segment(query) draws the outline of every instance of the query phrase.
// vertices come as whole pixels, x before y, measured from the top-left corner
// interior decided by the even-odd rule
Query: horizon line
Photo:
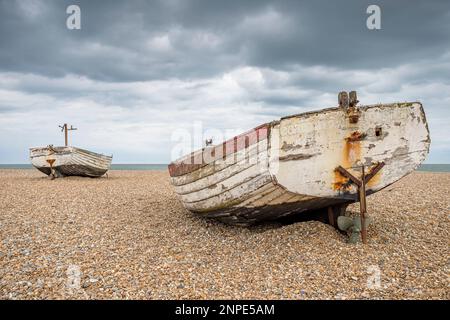
[[[169,165],[170,163],[171,162],[165,163],[145,163],[126,162],[122,163],[111,163],[111,165]],[[27,165],[27,164],[31,165],[30,161],[25,163],[21,162],[17,162],[19,163],[0,163],[0,165]],[[423,163],[419,165],[444,165],[442,164],[448,165],[446,164],[450,165],[450,163]]]
[[[123,162],[125,163],[111,163],[111,165],[166,165],[170,164],[170,162],[168,163],[127,163]],[[19,163],[0,163],[0,165],[27,165],[27,164],[31,165],[30,161],[25,163],[21,162]]]

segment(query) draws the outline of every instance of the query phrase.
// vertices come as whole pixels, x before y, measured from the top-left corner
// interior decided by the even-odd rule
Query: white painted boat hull
[[[45,174],[52,175],[52,169],[55,176],[75,176],[98,177],[102,176],[109,170],[112,159],[112,156],[107,156],[71,146],[65,147],[57,147],[50,146],[46,147],[30,148],[30,158],[32,165]]]
[[[340,165],[359,178],[361,164],[368,169],[383,161],[384,166],[366,185],[367,195],[377,192],[415,170],[424,160],[428,152],[430,143],[429,131],[422,105],[417,102],[365,106],[359,107],[358,122],[352,123],[343,108],[333,108],[291,116],[266,124],[222,144],[197,151],[170,164],[169,171],[176,192],[187,209],[206,217],[214,217],[230,223],[246,225],[262,220],[274,219],[321,208],[345,206],[357,200],[357,189],[335,169]]]

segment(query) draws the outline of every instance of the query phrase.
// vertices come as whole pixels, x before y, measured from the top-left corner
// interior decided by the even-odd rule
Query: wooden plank
[[[268,166],[267,141],[263,141],[246,149],[237,152],[235,158],[235,162],[230,163],[226,160],[222,159],[216,161],[196,171],[186,175],[171,178],[172,184],[174,184],[176,192],[180,194],[199,190],[221,181],[227,177],[254,165],[264,166]]]
[[[270,125],[268,124],[264,124],[230,139],[218,145],[213,147],[215,150],[211,159],[205,159],[205,152],[210,152],[204,148],[193,153],[181,159],[171,163],[168,167],[170,176],[175,177],[187,174],[197,170],[202,167],[220,158],[224,158],[250,146],[268,138]]]
[[[246,168],[234,174],[223,177],[221,181],[207,186],[199,190],[182,194],[179,194],[180,198],[185,202],[194,202],[209,198],[226,192],[231,189],[235,188],[237,186],[253,179],[256,177],[263,175],[261,169],[258,165],[254,165]]]
[[[217,210],[221,208],[231,207],[236,205],[251,197],[255,193],[253,192],[266,184],[271,183],[271,179],[269,175],[261,175],[263,176],[258,176],[251,180],[239,185],[234,188],[227,191],[211,198],[206,199],[196,202],[190,203],[184,202],[185,207],[190,210],[197,211],[212,211]]]

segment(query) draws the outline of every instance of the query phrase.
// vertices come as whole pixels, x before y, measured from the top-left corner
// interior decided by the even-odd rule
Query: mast
[[[75,128],[71,125],[69,129],[67,123],[63,123],[65,124],[63,126],[59,126],[61,129],[61,131],[64,131],[65,141],[65,146],[68,146],[68,131],[75,130],[77,130],[77,128]]]

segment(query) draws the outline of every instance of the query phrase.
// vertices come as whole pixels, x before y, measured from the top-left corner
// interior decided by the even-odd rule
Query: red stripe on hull
[[[266,139],[269,137],[270,124],[266,123],[251,130],[230,139],[218,145],[211,147],[202,149],[194,152],[184,160],[180,162],[172,162],[168,167],[170,176],[175,177],[190,173],[217,160],[224,159],[228,156]]]

